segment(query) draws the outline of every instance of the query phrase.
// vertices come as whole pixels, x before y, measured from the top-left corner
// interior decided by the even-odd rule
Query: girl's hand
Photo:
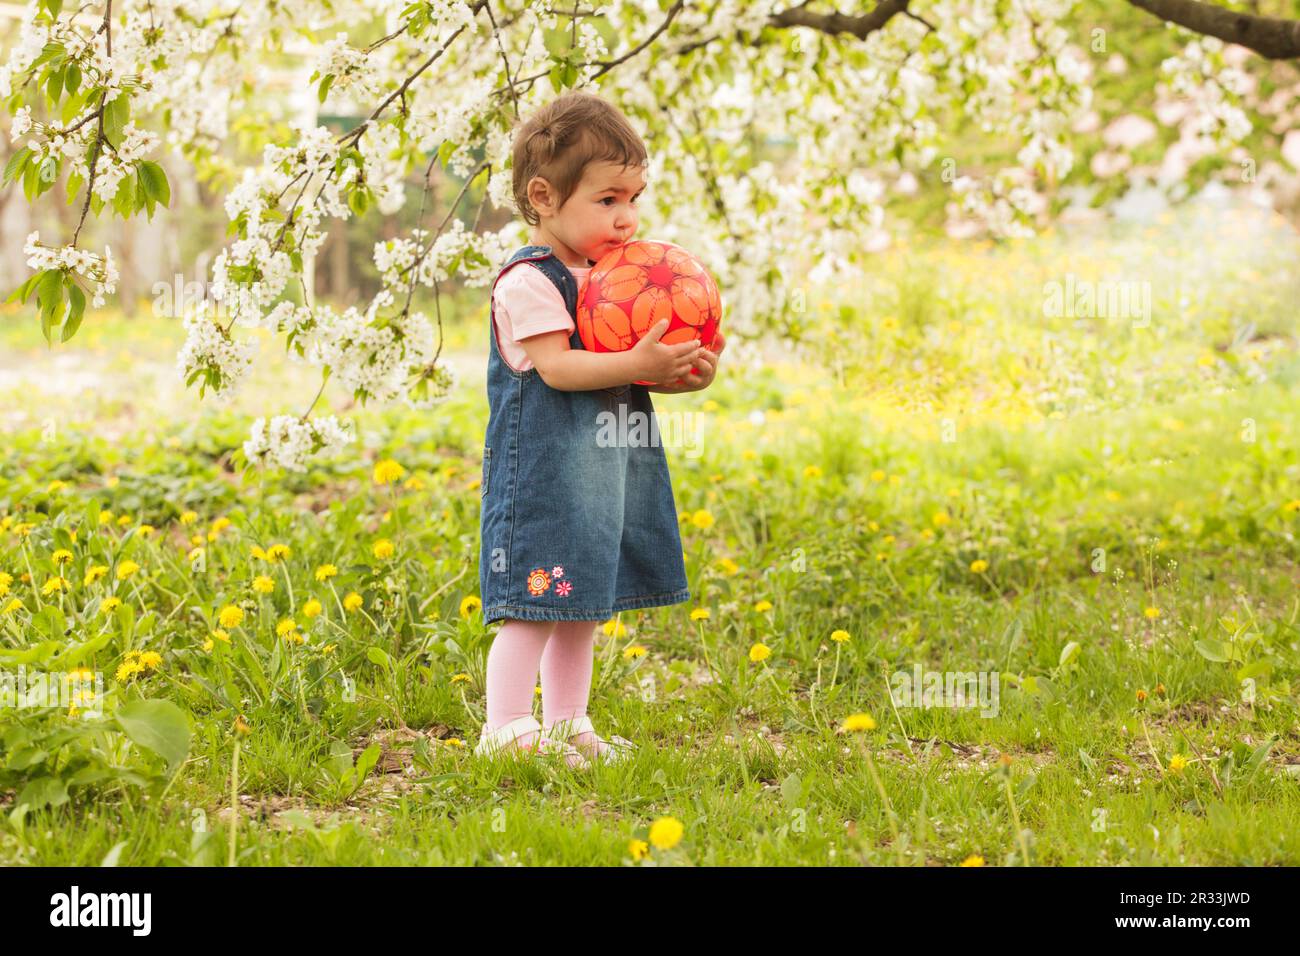
[[[674,344],[664,344],[660,340],[670,323],[670,319],[661,319],[652,326],[630,351],[631,367],[637,370],[634,379],[660,382],[677,380],[688,373],[698,360],[697,356],[704,351],[696,339]]]
[[[725,338],[720,331],[716,333],[710,349],[705,349],[699,353],[699,357],[693,365],[696,375],[689,372],[683,377],[669,384],[650,386],[648,390],[670,394],[703,390],[711,384],[715,377],[720,356],[725,346]]]

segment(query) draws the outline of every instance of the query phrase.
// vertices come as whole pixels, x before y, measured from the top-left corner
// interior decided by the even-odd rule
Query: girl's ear
[[[555,211],[553,207],[553,191],[549,183],[544,177],[534,176],[528,184],[526,193],[529,203],[539,215],[553,215]]]

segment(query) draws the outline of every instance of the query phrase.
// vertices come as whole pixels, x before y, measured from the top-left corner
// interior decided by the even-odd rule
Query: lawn
[[[10,310],[0,323],[0,404],[6,417],[0,488],[0,663],[8,674],[102,675],[101,714],[0,701],[0,863],[65,865],[318,864],[638,865],[1300,864],[1300,545],[1300,355],[1297,351],[1295,239],[1225,224],[1212,243],[1185,222],[1101,237],[1062,234],[995,247],[953,242],[894,248],[870,275],[807,290],[805,311],[787,317],[797,346],[731,344],[709,392],[655,397],[658,411],[699,417],[701,444],[668,449],[693,600],[621,616],[599,629],[591,712],[599,728],[637,741],[635,760],[578,772],[539,762],[475,759],[488,646],[476,596],[486,312],[451,330],[457,391],[434,409],[356,407],[332,390],[325,397],[359,421],[357,446],[300,474],[242,475],[234,459],[253,416],[308,407],[316,385],[293,363],[262,363],[243,397],[221,409],[185,391],[172,366],[181,330],[151,315],[92,314],[73,343],[47,351],[33,314]],[[1048,285],[1097,282],[1139,276],[1151,305],[1143,315],[1053,314]],[[889,692],[931,673],[946,682],[977,676],[991,696],[966,701]],[[670,816],[684,827],[674,847],[645,846],[653,822]],[[379,460],[403,466],[395,483],[373,481]]]

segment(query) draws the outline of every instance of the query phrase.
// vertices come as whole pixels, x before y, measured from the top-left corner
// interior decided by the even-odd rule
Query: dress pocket
[[[486,496],[488,489],[491,464],[491,448],[485,445],[483,457],[481,485],[481,497]]]

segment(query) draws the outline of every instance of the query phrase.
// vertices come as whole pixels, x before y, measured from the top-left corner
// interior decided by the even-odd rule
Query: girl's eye
[[[600,201],[603,203],[609,203],[613,202],[613,197],[606,197]]]

